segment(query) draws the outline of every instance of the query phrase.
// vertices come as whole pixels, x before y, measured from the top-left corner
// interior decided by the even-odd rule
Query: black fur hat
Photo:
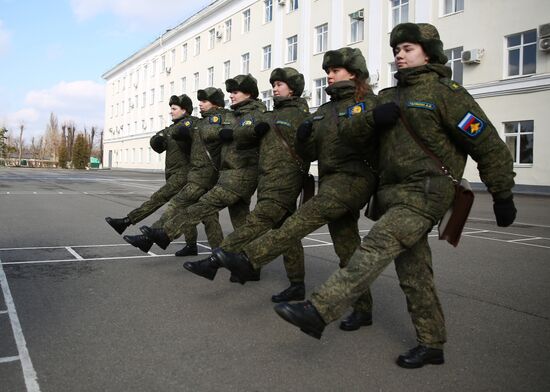
[[[275,81],[281,81],[287,84],[292,91],[294,96],[300,97],[303,92],[305,83],[303,74],[299,73],[296,69],[289,67],[283,68],[275,68],[272,72],[269,81],[272,87]]]
[[[424,51],[429,58],[429,63],[440,64],[446,64],[448,60],[444,53],[442,40],[441,42],[437,29],[433,25],[426,23],[402,23],[394,27],[390,36],[390,46],[395,49],[396,46],[401,43],[406,42],[416,43],[421,45]]]
[[[324,54],[322,68],[327,72],[329,67],[342,67],[354,74],[360,79],[367,79],[369,75],[365,59],[360,49],[356,48],[344,47],[337,50],[328,51]]]
[[[251,98],[255,99],[258,97],[259,93],[257,84],[257,80],[250,74],[246,75],[238,75],[233,78],[227,79],[225,82],[227,92],[240,91],[251,95]]]
[[[193,110],[193,106],[192,101],[186,94],[184,94],[179,96],[179,97],[175,95],[171,96],[169,102],[169,106],[175,105],[179,106],[183,109],[185,109],[187,114],[189,115],[191,114]]]
[[[200,101],[209,101],[213,104],[219,107],[225,107],[224,94],[220,88],[209,87],[204,89],[197,91],[197,99]]]

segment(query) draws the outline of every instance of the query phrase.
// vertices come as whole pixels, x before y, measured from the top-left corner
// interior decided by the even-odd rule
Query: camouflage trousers
[[[186,222],[181,220],[182,216],[181,211],[194,204],[207,192],[207,189],[201,187],[194,183],[189,182],[170,200],[165,211],[159,220],[152,225],[153,228],[164,228],[169,227],[182,232],[178,236],[183,234],[187,243],[192,244],[197,243],[197,231],[196,226],[198,222],[195,225],[185,224]],[[219,247],[223,239],[223,232],[220,225],[217,210],[216,212],[201,219],[204,226],[206,235],[211,248]]]
[[[216,185],[202,196],[193,204],[186,208],[179,209],[170,221],[166,221],[163,226],[165,232],[171,240],[178,238],[184,231],[186,227],[195,226],[202,220],[209,216],[216,214],[224,208],[228,208],[233,227],[235,229],[243,225],[249,212],[250,198],[245,201],[241,196],[221,186]]]
[[[246,223],[238,228],[224,239],[221,246],[226,251],[235,253],[241,251],[245,245],[269,231],[270,229],[280,227],[290,214],[288,210],[271,200],[259,200],[254,209],[246,218]],[[304,254],[303,247],[300,240],[295,240],[283,254],[283,260],[288,279],[292,283],[303,282],[305,273],[304,268]]]
[[[187,175],[173,174],[167,178],[166,182],[162,187],[152,194],[150,198],[139,207],[131,211],[127,216],[130,220],[132,224],[136,224],[152,214],[165,204],[185,186],[187,179]]]
[[[350,258],[361,241],[358,228],[359,210],[352,214],[346,204],[334,198],[332,192],[325,192],[322,184],[319,192],[299,208],[294,214],[287,218],[280,228],[268,232],[245,246],[243,250],[255,268],[259,269],[285,251],[298,239],[302,239],[308,234],[327,224],[335,251],[340,260],[339,264],[341,268],[347,265]],[[366,287],[361,298],[355,301],[354,309],[363,312],[372,311],[372,299],[370,290]]]
[[[409,313],[415,328],[418,342],[428,347],[441,348],[446,340],[446,333],[443,312],[434,285],[431,258],[431,251],[428,242],[427,234],[433,225],[432,221],[404,206],[393,206],[376,223],[354,253],[346,267],[337,271],[322,285],[312,293],[311,301],[327,323],[339,318],[348,307],[367,290],[388,264],[394,261],[401,288],[405,294]]]

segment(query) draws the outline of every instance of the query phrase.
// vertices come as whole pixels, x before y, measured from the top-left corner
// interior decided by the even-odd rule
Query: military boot
[[[342,320],[339,326],[341,330],[348,331],[354,331],[358,329],[363,326],[368,326],[372,325],[372,312],[362,312],[354,310],[354,311]]]
[[[300,301],[305,299],[305,286],[303,282],[299,282],[297,283],[292,283],[288,288],[277,294],[274,294],[271,298],[272,302],[276,303],[292,301]]]
[[[131,235],[127,235],[123,236],[124,240],[135,247],[136,247],[143,251],[143,252],[148,253],[153,244],[153,241],[146,236],[144,235],[137,235],[129,236]]]
[[[164,250],[167,248],[171,241],[167,235],[162,228],[153,228],[146,226],[141,226],[140,231],[161,248]]]
[[[191,256],[198,255],[198,251],[197,244],[190,244],[188,243],[181,249],[175,253],[175,256],[183,257],[186,256]]]
[[[117,233],[122,234],[125,230],[125,229],[131,225],[130,219],[128,217],[120,218],[116,218],[106,217],[105,219],[106,221]]]
[[[217,262],[211,254],[208,258],[192,262],[186,262],[182,265],[185,269],[197,275],[205,278],[209,280],[214,280],[215,277],[219,268]]]
[[[246,281],[260,281],[261,277],[261,270],[254,270],[254,271],[250,277],[251,278]],[[240,281],[238,277],[231,273],[229,281],[233,283],[240,283]]]
[[[422,367],[426,364],[444,364],[444,355],[442,349],[430,348],[422,345],[418,345],[418,346],[399,356],[396,362],[400,367],[407,368],[418,368]]]
[[[320,339],[326,324],[316,309],[310,301],[305,301],[291,304],[284,302],[275,306],[274,309],[278,315],[286,321],[300,328],[301,331],[315,338]]]
[[[217,248],[212,251],[212,255],[221,266],[231,271],[231,274],[236,278],[239,283],[244,284],[245,282],[253,280],[255,276],[255,270],[245,254],[241,253],[238,254],[229,252],[224,252],[222,248]]]

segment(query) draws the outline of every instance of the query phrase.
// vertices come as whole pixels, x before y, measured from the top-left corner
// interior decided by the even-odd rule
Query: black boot
[[[143,251],[143,252],[148,253],[153,244],[153,241],[146,236],[144,235],[137,235],[129,236],[131,235],[127,235],[123,236],[124,240],[135,247],[136,247]]]
[[[400,367],[407,368],[418,368],[422,367],[426,364],[444,364],[444,355],[442,349],[430,348],[422,345],[418,345],[418,346],[399,356],[396,362]]]
[[[254,279],[255,270],[244,253],[235,254],[237,253],[224,252],[222,248],[217,248],[212,251],[212,255],[216,260],[218,264],[231,271],[231,274],[237,279],[239,283],[243,284],[248,281]]]
[[[167,235],[162,228],[153,228],[146,226],[141,226],[140,231],[144,234],[161,248],[164,250],[167,248],[171,241]]]
[[[186,262],[182,265],[185,269],[195,274],[210,280],[214,280],[214,279],[219,268],[212,256],[209,256],[208,258],[192,262]]]
[[[260,281],[261,277],[261,270],[254,270],[254,271],[250,277],[247,281]],[[238,277],[231,273],[229,281],[233,283],[240,283],[240,281]]]
[[[284,302],[275,306],[274,309],[278,315],[286,321],[300,328],[301,331],[315,338],[320,339],[326,324],[316,309],[310,301],[305,301],[291,304]]]
[[[198,251],[197,244],[186,244],[184,247],[175,253],[175,256],[182,256],[180,257],[187,256],[191,256],[198,255]]]
[[[292,283],[288,288],[277,294],[274,294],[271,298],[272,302],[276,303],[292,301],[300,301],[305,299],[305,286],[303,282],[297,283]]]
[[[354,310],[354,311],[341,321],[340,325],[340,329],[346,331],[353,331],[357,330],[362,326],[368,326],[372,325],[372,312],[362,312]]]
[[[122,218],[116,218],[106,217],[105,219],[106,221],[117,233],[122,234],[125,230],[125,229],[131,225],[130,219],[128,217]]]

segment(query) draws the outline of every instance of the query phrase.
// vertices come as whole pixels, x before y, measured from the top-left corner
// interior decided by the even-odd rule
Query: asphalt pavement
[[[550,391],[550,197],[517,194],[518,219],[510,228],[500,228],[495,225],[490,195],[477,191],[475,204],[459,247],[455,248],[431,235],[435,280],[446,317],[448,341],[445,347],[446,364],[414,370],[403,369],[394,364],[397,355],[416,345],[415,335],[392,264],[385,270],[372,287],[375,305],[373,325],[351,333],[339,330],[337,321],[327,327],[321,340],[313,339],[276,316],[269,297],[288,285],[280,257],[263,269],[261,281],[242,284],[229,283],[229,273],[221,269],[213,283],[183,270],[182,262],[205,257],[210,253],[203,230],[199,227],[200,255],[183,259],[172,255],[184,242],[173,242],[165,252],[155,245],[147,255],[126,243],[104,220],[105,216],[121,217],[144,201],[164,182],[163,173],[111,170],[84,171],[0,168],[0,391],[427,391]],[[326,226],[303,238],[306,256],[306,286],[308,293],[339,267]],[[232,229],[226,210],[219,216],[226,235]],[[364,236],[373,223],[361,217],[360,228]],[[148,225],[158,218],[162,209],[142,222]],[[134,225],[126,233],[139,233]]]

